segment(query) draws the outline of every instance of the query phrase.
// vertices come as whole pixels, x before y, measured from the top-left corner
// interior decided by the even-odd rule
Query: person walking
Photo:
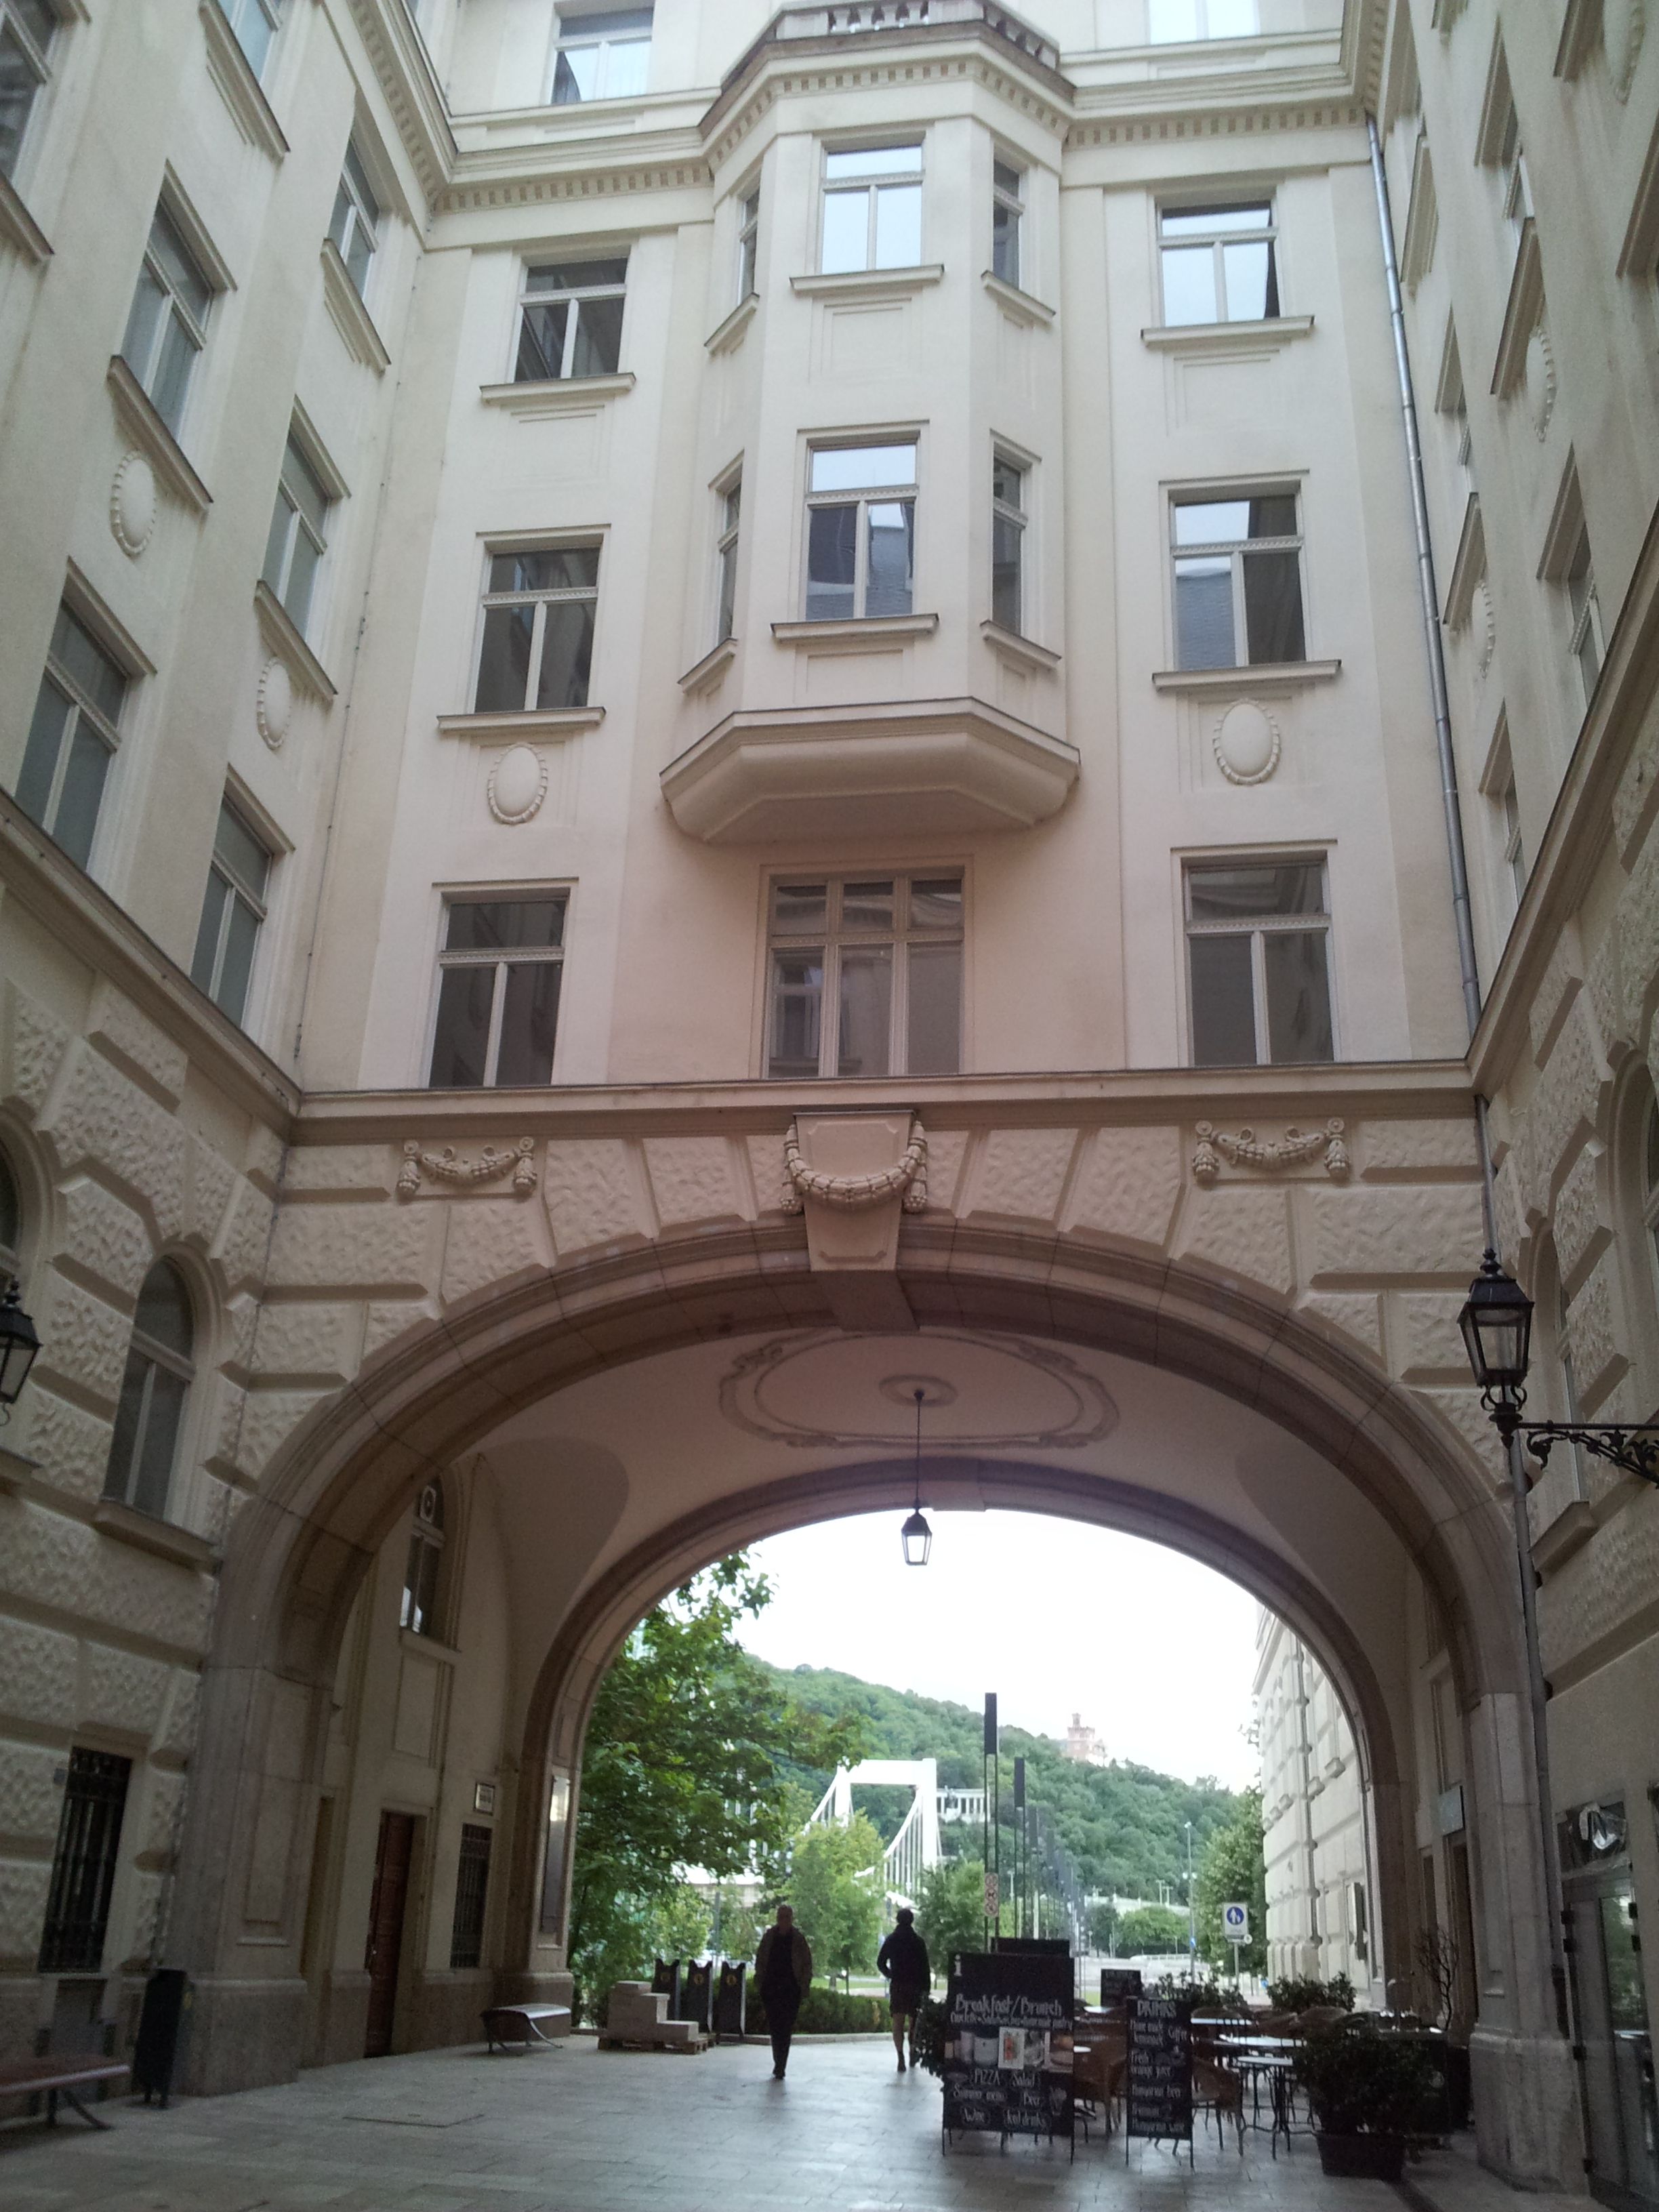
[[[811,1985],[813,1957],[805,1937],[794,1925],[793,1910],[786,1902],[779,1904],[775,1922],[762,1936],[757,1955],[756,1977],[769,2027],[774,2061],[773,2079],[780,2081],[785,2078],[792,2035],[802,1999]]]
[[[898,1910],[895,1927],[884,1942],[878,1954],[877,1969],[888,1982],[893,2038],[897,2056],[897,2072],[906,2071],[907,2027],[911,2063],[915,2058],[914,2042],[917,2015],[931,1986],[931,1967],[926,1942],[914,1926],[914,1912],[908,1908]]]

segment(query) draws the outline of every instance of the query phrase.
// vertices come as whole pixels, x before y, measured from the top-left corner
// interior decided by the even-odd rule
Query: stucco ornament
[[[523,1198],[536,1189],[538,1179],[532,1159],[533,1139],[524,1137],[510,1148],[487,1145],[476,1158],[461,1158],[452,1145],[435,1153],[425,1151],[416,1139],[404,1141],[404,1162],[397,1181],[398,1194],[405,1199],[419,1194],[423,1177],[437,1183],[467,1186],[498,1180],[511,1173],[513,1194]]]
[[[1299,1164],[1323,1150],[1325,1171],[1334,1180],[1346,1178],[1352,1164],[1344,1138],[1345,1123],[1340,1117],[1331,1117],[1322,1130],[1306,1133],[1291,1124],[1280,1139],[1267,1141],[1258,1139],[1252,1127],[1243,1126],[1236,1135],[1218,1132],[1207,1120],[1196,1123],[1196,1142],[1192,1159],[1192,1172],[1195,1181],[1207,1185],[1218,1177],[1223,1162],[1271,1172]]]
[[[785,1212],[801,1212],[807,1196],[838,1211],[854,1212],[877,1206],[902,1194],[902,1211],[919,1213],[927,1207],[927,1136],[919,1121],[913,1121],[909,1140],[899,1161],[885,1170],[862,1176],[834,1176],[816,1172],[805,1166],[799,1144],[796,1121],[793,1118],[784,1140],[785,1188],[781,1204]]]
[[[1610,79],[1616,96],[1622,101],[1627,98],[1644,40],[1647,26],[1647,0],[1602,0],[1603,41]]]
[[[1530,413],[1535,434],[1540,443],[1546,438],[1553,412],[1557,392],[1557,377],[1546,324],[1540,319],[1528,342],[1525,367],[1525,381]]]
[[[110,498],[111,531],[125,553],[135,560],[143,553],[153,535],[157,514],[157,495],[155,475],[149,461],[137,450],[129,450],[118,464],[112,484]]]
[[[1493,605],[1489,580],[1483,576],[1474,587],[1471,600],[1470,629],[1475,642],[1480,674],[1484,677],[1489,670],[1495,649],[1495,622]]]
[[[1281,756],[1281,736],[1276,720],[1255,701],[1245,699],[1231,704],[1217,722],[1212,741],[1213,754],[1223,775],[1235,785],[1249,786],[1265,782],[1274,774]]]
[[[292,680],[285,663],[273,655],[266,659],[259,678],[256,697],[256,721],[261,738],[272,750],[280,750],[291,726],[294,700]]]
[[[546,758],[526,744],[514,744],[505,750],[491,767],[487,785],[488,803],[496,821],[514,826],[532,819],[539,810],[548,788],[549,771]]]

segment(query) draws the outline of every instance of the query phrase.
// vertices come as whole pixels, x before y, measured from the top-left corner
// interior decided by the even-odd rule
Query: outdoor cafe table
[[[1250,2083],[1252,2104],[1251,2125],[1259,2128],[1260,2087],[1265,2077],[1269,2089],[1271,2144],[1276,2160],[1278,2135],[1283,2131],[1289,2147],[1291,2132],[1292,2101],[1297,2056],[1303,2046],[1301,2039],[1287,2035],[1224,2032],[1216,2039],[1219,2051]]]

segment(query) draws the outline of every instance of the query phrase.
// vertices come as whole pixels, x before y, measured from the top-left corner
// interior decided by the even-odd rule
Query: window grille
[[[493,1832],[483,1826],[468,1823],[462,1826],[450,1959],[451,1970],[477,1968],[482,1964],[486,1900]]]
[[[38,1967],[40,1972],[98,1972],[101,1966],[131,1762],[123,1756],[76,1747],[70,1755]]]

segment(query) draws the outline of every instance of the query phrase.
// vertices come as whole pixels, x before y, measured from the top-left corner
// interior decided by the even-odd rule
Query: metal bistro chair
[[[1229,2121],[1234,2126],[1239,2155],[1243,2156],[1243,2083],[1241,2076],[1209,2051],[1195,2052],[1193,2060],[1193,2106],[1194,2113],[1205,2113],[1206,2130],[1210,2116],[1215,2118],[1218,2144],[1224,2144],[1224,2127]]]

